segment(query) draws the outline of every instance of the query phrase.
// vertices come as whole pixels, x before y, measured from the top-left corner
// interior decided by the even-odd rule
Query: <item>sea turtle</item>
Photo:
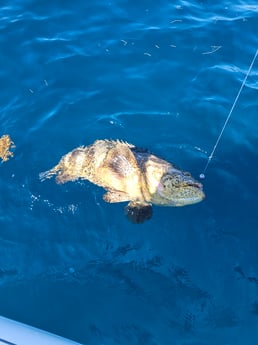
[[[43,180],[56,175],[56,183],[63,183],[80,179],[84,179],[104,188],[107,191],[102,198],[107,202],[113,203],[122,202],[129,202],[125,209],[127,217],[134,223],[141,223],[152,217],[152,204],[164,206],[182,206],[199,202],[205,197],[201,184],[192,178],[190,173],[181,171],[172,164],[156,156],[144,149],[140,149],[129,143],[117,140],[96,140],[92,145],[86,146],[81,146],[63,156],[57,165],[51,169],[40,174],[40,179]]]

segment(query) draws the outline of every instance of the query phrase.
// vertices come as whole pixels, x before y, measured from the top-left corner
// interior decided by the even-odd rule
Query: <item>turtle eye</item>
[[[187,177],[191,177],[191,174],[188,172],[183,172],[183,175]]]

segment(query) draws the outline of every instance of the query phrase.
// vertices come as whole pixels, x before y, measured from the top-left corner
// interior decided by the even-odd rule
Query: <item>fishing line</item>
[[[256,50],[256,52],[252,61],[247,72],[243,81],[236,97],[230,110],[226,119],[219,135],[211,152],[209,156],[205,167],[203,171],[199,176],[202,179],[206,178],[205,177],[205,173],[214,155],[214,153],[219,143],[225,129],[228,123],[234,109],[241,93],[243,88],[245,85],[247,79],[252,69],[254,63],[258,54],[258,50]]]

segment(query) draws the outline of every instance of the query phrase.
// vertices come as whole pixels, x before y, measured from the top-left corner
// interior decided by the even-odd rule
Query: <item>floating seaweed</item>
[[[9,158],[13,156],[13,152],[10,151],[10,149],[15,147],[14,144],[14,143],[11,139],[9,135],[2,135],[4,136],[0,137],[0,158],[2,161],[3,162],[7,161]]]

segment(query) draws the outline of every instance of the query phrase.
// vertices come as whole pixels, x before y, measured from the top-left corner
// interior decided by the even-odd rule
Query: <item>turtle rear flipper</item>
[[[127,217],[132,223],[139,224],[145,222],[145,221],[150,219],[152,216],[153,211],[152,210],[152,206],[149,204],[141,204],[133,202],[130,202],[125,208],[125,213]]]

